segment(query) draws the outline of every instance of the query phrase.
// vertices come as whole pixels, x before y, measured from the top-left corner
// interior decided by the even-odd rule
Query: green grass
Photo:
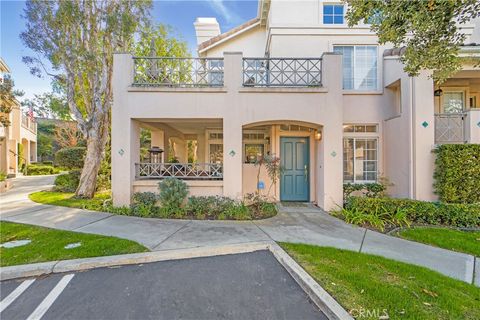
[[[110,199],[110,193],[96,193],[93,199],[87,199],[75,198],[73,193],[58,192],[48,191],[41,191],[30,194],[29,197],[32,201],[39,203],[51,205],[70,207],[100,211],[102,210],[102,205],[104,201]]]
[[[12,248],[0,248],[0,266],[8,266],[35,263],[49,261],[91,257],[143,252],[148,251],[148,249],[133,241],[112,237],[57,230],[28,225],[6,222],[0,222],[0,242],[2,243],[14,240],[30,239],[32,241],[28,245]],[[70,249],[64,249],[67,244],[81,242],[81,247]]]
[[[425,268],[394,261],[381,257],[337,249],[307,245],[286,243],[279,244],[326,290],[348,311],[359,319],[378,319],[385,308],[390,319],[480,319],[480,288],[445,276]],[[359,317],[360,310],[364,310],[363,317]],[[371,312],[369,317],[366,310]]]
[[[480,231],[471,232],[469,231],[462,231],[443,228],[412,228],[403,230],[397,233],[397,235],[403,238],[431,245],[450,250],[471,254],[480,257]]]

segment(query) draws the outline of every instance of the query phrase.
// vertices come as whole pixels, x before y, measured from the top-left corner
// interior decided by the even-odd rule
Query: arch
[[[275,120],[271,119],[273,120],[257,121],[248,123],[244,123],[242,126],[243,129],[247,129],[259,126],[290,124],[296,125],[313,128],[314,129],[320,129],[324,126],[322,124],[305,121],[297,120],[293,120],[279,119]]]

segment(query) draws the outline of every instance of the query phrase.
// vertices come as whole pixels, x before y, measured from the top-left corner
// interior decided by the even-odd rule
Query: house
[[[23,164],[27,165],[37,161],[36,150],[37,152],[37,126],[33,117],[26,114],[21,110],[19,102],[15,99],[12,101],[4,101],[11,106],[11,113],[3,115],[8,118],[9,124],[7,127],[0,123],[0,172],[12,177],[16,176],[22,169],[18,164]],[[8,81],[8,75],[10,72],[8,65],[0,57],[0,81]]]
[[[198,58],[134,57],[128,54],[114,55],[112,127],[112,189],[114,205],[128,205],[134,192],[156,191],[158,180],[173,176],[186,181],[192,195],[221,195],[238,198],[259,188],[278,200],[312,202],[327,210],[342,204],[342,187],[345,182],[374,182],[386,177],[391,184],[388,191],[393,196],[424,200],[436,199],[432,189],[434,165],[433,149],[439,143],[480,143],[480,70],[466,62],[463,69],[439,87],[434,84],[428,70],[415,77],[408,77],[399,59],[401,51],[378,43],[377,36],[364,24],[349,29],[345,20],[345,5],[338,1],[308,0],[298,2],[274,0],[260,0],[257,17],[223,34],[215,18],[198,18],[194,23],[198,44]],[[284,169],[279,182],[273,186],[265,170],[260,171],[260,182],[257,186],[258,168],[253,165],[258,156],[278,156]],[[140,156],[140,130],[150,130],[153,150],[145,158]],[[467,36],[467,44],[480,42],[480,22],[476,22],[462,27]],[[462,55],[479,56],[480,47],[472,44],[463,46]]]

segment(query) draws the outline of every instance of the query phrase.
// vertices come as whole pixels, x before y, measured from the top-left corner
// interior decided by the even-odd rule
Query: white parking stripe
[[[0,312],[1,312],[5,309],[21,295],[35,280],[36,279],[30,279],[22,282],[19,286],[0,302]]]
[[[26,320],[38,320],[42,318],[42,317],[62,292],[74,276],[74,274],[70,274],[64,276],[50,292],[34,311]]]

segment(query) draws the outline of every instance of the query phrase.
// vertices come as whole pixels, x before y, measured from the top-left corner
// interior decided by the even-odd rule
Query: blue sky
[[[258,0],[156,0],[152,12],[153,20],[159,23],[167,24],[174,28],[175,34],[187,42],[191,51],[195,54],[196,43],[193,21],[198,17],[216,17],[219,22],[222,33],[256,16]],[[25,97],[32,97],[37,94],[50,91],[50,78],[38,78],[30,74],[28,67],[21,60],[23,56],[32,55],[31,51],[23,45],[18,35],[24,30],[25,22],[21,17],[25,5],[25,1],[0,0],[0,55],[10,67],[16,88],[25,91]]]

